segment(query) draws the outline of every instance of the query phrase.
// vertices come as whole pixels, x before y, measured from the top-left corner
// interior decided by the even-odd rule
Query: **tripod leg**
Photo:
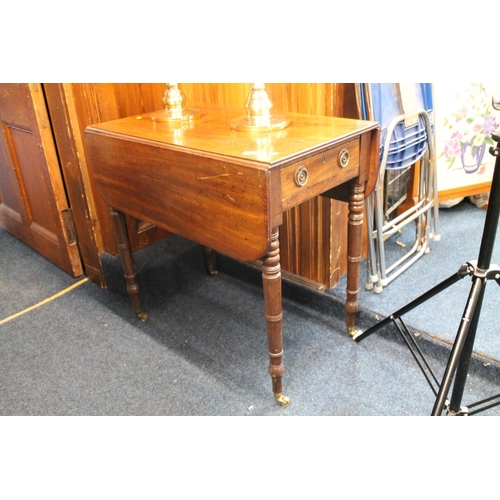
[[[418,306],[452,285],[464,277],[468,274],[468,266],[464,264],[459,271],[417,298],[388,317],[373,326],[364,332],[358,331],[352,338],[357,342],[374,333],[395,319],[397,319]]]
[[[439,390],[432,412],[432,416],[440,416],[445,406],[445,401],[452,382],[453,377],[456,371],[471,324],[475,318],[476,307],[481,301],[484,291],[485,280],[474,276],[473,284],[464,311],[457,334]]]
[[[480,292],[472,319],[470,325],[469,329],[459,361],[451,398],[450,397],[449,414],[458,414],[461,409],[461,403],[469,369],[478,323],[484,295],[486,282],[484,282]]]

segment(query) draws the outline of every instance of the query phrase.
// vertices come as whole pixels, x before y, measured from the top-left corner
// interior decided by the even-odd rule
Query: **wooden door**
[[[77,240],[67,199],[42,87],[38,84],[0,84],[0,226],[74,277],[82,275],[83,271],[78,249]]]

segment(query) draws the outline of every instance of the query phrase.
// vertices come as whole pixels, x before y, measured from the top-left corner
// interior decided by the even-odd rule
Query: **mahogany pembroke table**
[[[219,106],[200,105],[201,116],[191,120],[174,123],[166,121],[164,110],[89,126],[85,132],[91,172],[97,189],[111,209],[129,293],[135,312],[141,314],[133,261],[124,223],[124,213],[201,244],[209,255],[212,250],[246,262],[262,260],[263,293],[273,393],[280,404],[286,406],[290,400],[282,394],[282,377],[284,373],[282,339],[282,309],[280,255],[278,235],[284,211],[306,200],[321,195],[349,202],[346,320],[348,331],[353,335],[358,304],[357,300],[362,244],[364,199],[373,188],[378,167],[379,127],[377,122],[290,113],[290,123],[285,129],[261,132],[234,130],[230,127],[230,121],[243,114],[242,109]]]

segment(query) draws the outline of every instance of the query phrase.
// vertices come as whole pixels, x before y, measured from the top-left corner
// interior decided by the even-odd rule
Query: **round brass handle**
[[[347,166],[349,162],[349,151],[346,149],[342,149],[339,154],[339,158],[338,156],[339,162],[339,166],[343,168]]]
[[[295,177],[295,181],[297,185],[298,186],[300,187],[305,186],[308,180],[308,172],[306,167],[302,166],[301,166],[296,170]]]

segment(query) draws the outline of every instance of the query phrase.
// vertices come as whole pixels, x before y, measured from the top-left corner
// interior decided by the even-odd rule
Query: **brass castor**
[[[290,398],[287,397],[280,393],[279,394],[275,394],[275,397],[277,401],[281,406],[286,407],[290,402]]]
[[[137,313],[137,317],[143,322],[146,322],[148,318],[148,317],[147,313]]]
[[[351,337],[355,337],[357,334],[361,333],[361,331],[353,327],[348,329],[348,332]]]

